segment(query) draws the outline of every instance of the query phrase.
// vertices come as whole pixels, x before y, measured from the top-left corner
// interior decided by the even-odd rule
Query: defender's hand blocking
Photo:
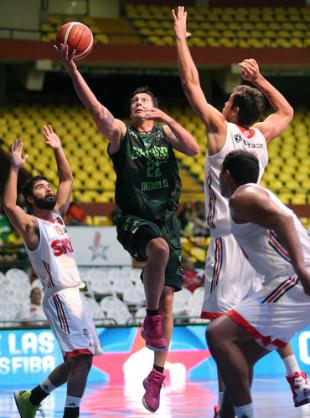
[[[186,25],[187,17],[187,13],[185,10],[184,6],[179,6],[176,13],[174,9],[172,9],[172,15],[174,23],[174,25],[175,35],[177,39],[185,39],[191,35],[188,31],[187,33]]]
[[[259,67],[255,59],[246,59],[239,63],[239,66],[241,70],[241,75],[243,79],[248,81],[253,82],[261,75],[260,72]]]
[[[28,155],[22,155],[23,143],[20,139],[16,139],[15,143],[11,146],[11,163],[12,167],[17,168],[15,169],[20,169],[24,164],[28,158]]]
[[[57,149],[61,147],[61,142],[59,138],[56,133],[54,133],[51,125],[46,126],[45,124],[44,128],[43,133],[47,146],[48,145],[53,149]]]

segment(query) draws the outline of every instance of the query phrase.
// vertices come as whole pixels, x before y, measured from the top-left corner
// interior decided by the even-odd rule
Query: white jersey
[[[232,123],[227,122],[227,129],[226,140],[223,147],[218,153],[211,156],[207,155],[206,160],[206,179],[205,183],[206,207],[207,220],[210,230],[211,236],[218,237],[227,235],[231,233],[230,216],[228,200],[221,195],[220,188],[220,174],[222,162],[228,153],[235,150],[243,150],[253,152],[258,158],[260,170],[258,182],[260,181],[268,161],[267,145],[264,135],[257,129],[252,127],[248,130]]]
[[[294,274],[294,269],[287,251],[274,231],[262,227],[253,223],[235,224],[232,219],[232,232],[236,240],[242,249],[245,255],[250,263],[258,273],[262,274],[267,282],[277,277]],[[302,246],[304,254],[305,264],[310,267],[310,238],[294,212],[288,208],[271,192],[256,184],[250,185],[266,192],[274,203],[292,217],[294,222],[295,228]],[[243,185],[236,190],[240,190],[247,186]]]
[[[74,253],[63,219],[58,213],[54,212],[51,220],[44,220],[36,217],[39,229],[39,243],[37,248],[33,251],[28,248],[25,243],[26,248],[32,267],[42,283],[45,298],[50,297],[60,290],[68,288],[78,287],[81,282],[76,262],[74,257]]]

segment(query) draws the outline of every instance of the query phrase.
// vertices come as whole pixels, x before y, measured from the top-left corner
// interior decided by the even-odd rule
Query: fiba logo
[[[241,142],[243,139],[242,135],[238,133],[234,135],[234,138],[237,143]]]

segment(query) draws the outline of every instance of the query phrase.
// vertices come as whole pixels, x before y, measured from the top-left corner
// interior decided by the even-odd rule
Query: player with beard
[[[3,196],[3,207],[11,223],[23,238],[30,261],[35,272],[42,282],[44,293],[43,308],[49,324],[57,339],[64,357],[64,362],[54,369],[42,383],[30,391],[18,391],[14,394],[16,404],[21,418],[33,418],[39,409],[42,413],[41,403],[54,389],[67,382],[67,395],[63,418],[79,418],[79,407],[84,391],[93,356],[102,353],[94,325],[85,308],[79,292],[80,279],[79,274],[74,256],[74,252],[62,218],[68,209],[70,201],[73,179],[70,167],[63,150],[59,139],[50,126],[45,126],[43,133],[47,144],[53,149],[58,171],[59,183],[56,195],[52,191],[49,183],[45,177],[40,175],[29,179],[23,187],[23,194],[32,214],[27,213],[16,204],[17,196],[17,182],[19,170],[24,164],[28,156],[22,156],[23,142],[18,139],[12,147],[11,165]]]

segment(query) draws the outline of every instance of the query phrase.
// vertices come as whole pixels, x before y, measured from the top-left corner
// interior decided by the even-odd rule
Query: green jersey
[[[153,221],[163,218],[167,213],[176,211],[179,201],[181,186],[177,161],[173,150],[169,140],[161,127],[154,126],[151,132],[145,133],[141,133],[132,127],[128,127],[119,151],[114,154],[110,154],[116,174],[116,181],[115,200],[123,215],[133,215]]]

